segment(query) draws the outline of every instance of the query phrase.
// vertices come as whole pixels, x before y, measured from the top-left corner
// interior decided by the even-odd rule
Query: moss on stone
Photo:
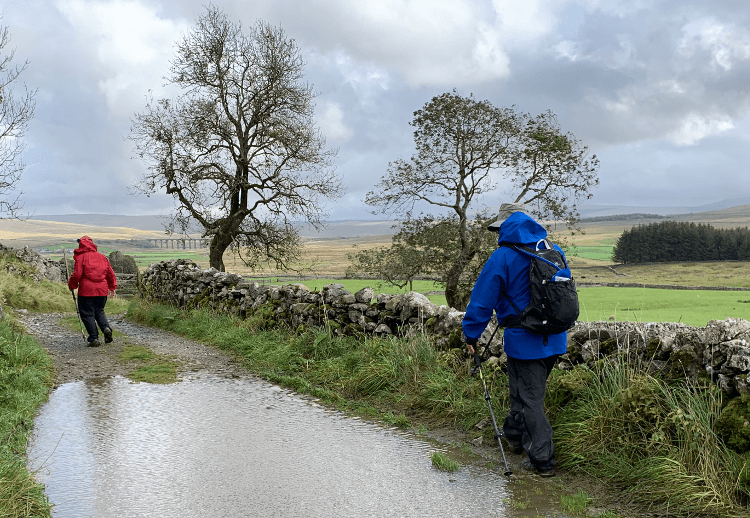
[[[350,323],[345,326],[344,331],[346,335],[356,335],[363,332],[363,327],[358,324],[354,323]]]
[[[662,376],[668,380],[678,380],[685,379],[686,377],[695,378],[695,369],[694,367],[695,357],[688,352],[683,350],[673,351],[669,357],[666,369],[662,372]]]
[[[576,399],[578,394],[585,389],[588,384],[595,380],[594,372],[583,366],[579,366],[569,371],[564,371],[557,369],[553,370],[548,380],[546,403],[550,409],[559,410],[570,402]]]
[[[600,355],[610,355],[617,351],[617,343],[615,339],[611,338],[600,341],[599,346],[599,351]]]
[[[212,293],[212,288],[207,286],[200,294],[196,295],[186,304],[186,308],[191,309],[205,308],[209,305],[210,301],[210,297]]]
[[[647,358],[653,358],[659,350],[662,344],[661,340],[657,338],[651,338],[646,345],[646,354]]]
[[[455,329],[451,331],[448,340],[448,349],[459,348],[463,348],[463,341],[462,336],[463,334],[461,329]]]
[[[717,434],[724,442],[727,446],[738,453],[743,454],[750,451],[750,395],[743,395],[731,400],[722,411],[715,423],[714,428]]]

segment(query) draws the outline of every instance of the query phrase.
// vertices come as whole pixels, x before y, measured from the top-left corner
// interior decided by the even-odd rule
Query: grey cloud
[[[248,25],[258,18],[280,25],[300,44],[308,64],[305,77],[319,92],[318,111],[331,102],[341,109],[341,119],[351,133],[340,133],[341,139],[328,138],[331,145],[340,147],[337,168],[349,190],[347,196],[331,207],[331,219],[371,218],[362,200],[386,171],[388,162],[413,154],[411,115],[433,97],[457,87],[460,93],[536,114],[549,108],[557,114],[563,129],[576,135],[602,158],[601,183],[592,202],[643,205],[667,199],[678,205],[698,205],[750,191],[750,186],[741,174],[749,160],[746,142],[739,137],[749,123],[750,60],[736,44],[749,35],[750,10],[743,0],[680,0],[603,2],[595,9],[586,2],[570,3],[553,15],[558,24],[537,38],[506,45],[510,75],[477,75],[473,80],[445,65],[464,60],[472,48],[475,34],[456,35],[447,28],[425,36],[427,44],[441,38],[448,42],[441,56],[419,47],[420,41],[361,12],[344,0],[313,0],[306,2],[255,0],[221,2],[229,16]],[[29,129],[26,161],[30,164],[22,182],[26,209],[40,213],[97,212],[144,214],[166,212],[172,200],[163,194],[149,197],[127,195],[129,185],[144,172],[142,163],[132,159],[131,144],[125,140],[133,113],[143,109],[148,88],[158,91],[168,70],[145,69],[111,106],[100,84],[111,78],[116,64],[102,63],[96,52],[48,0],[7,4],[3,23],[9,24],[18,58],[31,60],[23,82],[39,89],[37,114]],[[157,16],[191,25],[203,11],[201,3],[164,0]],[[728,48],[725,40],[700,36],[699,28],[686,31],[692,21],[706,19],[725,24],[736,32]],[[680,147],[674,143],[691,115],[697,131],[721,128],[722,121],[731,120],[735,127]],[[496,21],[489,1],[475,1],[468,16],[492,26]],[[433,60],[438,80],[415,82],[408,72],[428,68]]]

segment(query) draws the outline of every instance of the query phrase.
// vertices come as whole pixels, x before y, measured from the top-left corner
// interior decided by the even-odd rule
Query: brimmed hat
[[[511,215],[516,212],[526,212],[527,210],[525,205],[521,203],[505,203],[500,206],[498,217],[497,220],[491,223],[487,228],[488,230],[497,231],[500,227],[503,222]]]

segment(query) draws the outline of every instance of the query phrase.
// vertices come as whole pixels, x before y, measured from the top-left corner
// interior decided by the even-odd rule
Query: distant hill
[[[148,231],[164,231],[164,222],[168,221],[166,217],[157,215],[132,216],[126,215],[113,215],[92,213],[92,214],[39,215],[32,216],[28,219],[43,221],[51,221],[103,227],[118,227],[129,228]]]
[[[658,221],[666,219],[680,221],[702,222],[724,227],[750,226],[750,198],[746,204],[700,211],[688,211],[665,214],[658,211],[638,211],[586,216],[582,218],[582,223],[611,222],[632,222],[637,225],[639,221]],[[67,215],[35,215],[29,219],[35,220],[61,222],[102,227],[121,227],[147,231],[163,232],[167,217],[158,215],[135,216],[98,214],[69,214]],[[303,237],[323,239],[348,238],[381,235],[392,235],[395,221],[338,220],[327,222],[326,227],[319,231],[307,224],[300,224],[300,231]],[[723,203],[702,206],[705,207],[717,207]]]
[[[606,205],[592,204],[584,204],[579,207],[579,211],[582,217],[587,219],[597,217],[630,215],[633,214],[646,214],[662,216],[671,216],[677,214],[681,215],[712,211],[719,211],[739,206],[750,205],[750,197],[726,199],[718,202],[696,206],[671,207],[657,206]]]
[[[169,220],[167,216],[153,215],[134,216],[124,215],[92,214],[68,214],[64,215],[35,215],[29,218],[30,220],[60,222],[102,227],[120,227],[148,231],[164,231],[165,225]],[[318,231],[310,225],[305,223],[300,225],[300,231],[303,237],[324,239],[358,237],[365,236],[394,234],[392,228],[395,222],[387,221],[339,220],[341,221],[328,221],[325,228]],[[199,229],[195,229],[193,233],[199,233]]]
[[[616,221],[635,221],[668,219],[670,217],[657,214],[632,213],[634,214],[618,214],[605,216],[587,217],[581,218],[581,223],[590,223]]]

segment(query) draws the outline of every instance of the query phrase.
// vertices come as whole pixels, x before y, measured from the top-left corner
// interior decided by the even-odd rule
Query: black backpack
[[[535,250],[524,245],[509,243],[500,243],[500,246],[506,246],[531,258],[529,269],[530,300],[528,305],[522,312],[504,290],[502,294],[506,297],[517,314],[506,317],[501,326],[506,327],[523,328],[534,334],[544,335],[544,344],[547,344],[548,335],[560,333],[573,327],[579,315],[579,303],[575,284],[564,256],[545,239],[538,241]],[[543,243],[548,247],[542,249],[538,247]]]

